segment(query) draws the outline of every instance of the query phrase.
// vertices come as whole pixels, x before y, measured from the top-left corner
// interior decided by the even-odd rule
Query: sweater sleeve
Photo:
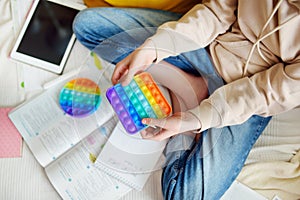
[[[212,127],[220,127],[242,123],[253,115],[270,116],[292,109],[299,106],[300,92],[300,61],[285,66],[284,63],[279,63],[264,71],[255,74],[250,77],[245,77],[232,82],[218,89],[206,100],[202,101],[200,105],[190,111],[194,113],[198,118],[202,125],[201,132]]]
[[[191,51],[196,49],[205,47],[209,45],[218,35],[226,32],[236,19],[235,12],[236,8],[237,0],[216,0],[214,1],[203,2],[203,4],[198,4],[195,6],[180,19],[177,21],[168,22],[160,26],[156,34],[150,38],[155,44],[158,53],[157,58],[157,62],[167,57],[177,55],[183,52]]]

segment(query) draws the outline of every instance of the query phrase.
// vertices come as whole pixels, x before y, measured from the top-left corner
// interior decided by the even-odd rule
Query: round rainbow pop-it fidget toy
[[[60,105],[64,112],[74,117],[83,117],[87,116],[91,114],[97,110],[101,102],[100,89],[96,83],[89,79],[85,78],[78,78],[70,81],[65,84],[60,93],[59,100]]]
[[[163,95],[149,73],[143,71],[143,73],[136,75],[130,83],[126,86],[121,86],[121,84],[118,84],[108,89],[106,93],[106,97],[112,106],[118,117],[125,129],[128,133],[133,134],[137,132],[146,127],[141,121],[144,118],[163,118],[168,116],[171,112],[171,107],[168,102]]]

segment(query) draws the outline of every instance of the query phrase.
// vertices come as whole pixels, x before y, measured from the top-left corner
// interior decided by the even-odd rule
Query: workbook
[[[125,130],[119,121],[99,155],[95,163],[95,167],[120,181],[125,184],[137,190],[141,191],[149,177],[152,172],[162,169],[166,161],[164,156],[162,153],[166,144],[166,141],[161,141],[161,142],[149,140],[145,140],[141,138],[140,134],[133,135],[125,134]]]
[[[147,181],[152,172],[157,169],[157,164],[159,165],[160,157],[165,144],[164,142],[156,142],[142,139],[139,133],[132,135],[125,133],[105,95],[106,89],[112,86],[110,79],[113,68],[105,68],[101,66],[95,66],[94,62],[94,58],[90,57],[91,61],[86,63],[86,66],[74,72],[62,76],[48,85],[45,91],[20,105],[9,113],[9,117],[20,133],[26,143],[41,166],[45,168],[45,172],[54,187],[63,199],[118,199],[133,189],[141,190]],[[82,86],[72,91],[67,90],[70,84],[74,84],[74,80],[85,80],[88,84],[87,79],[95,83],[99,86],[94,93],[95,101],[91,110],[84,110],[90,112],[83,112],[82,107],[80,111],[74,109],[76,102],[72,102],[73,110],[68,107],[69,96],[65,102],[65,94],[73,95],[73,101],[76,101],[75,94],[81,99],[86,98],[86,94],[80,92]]]

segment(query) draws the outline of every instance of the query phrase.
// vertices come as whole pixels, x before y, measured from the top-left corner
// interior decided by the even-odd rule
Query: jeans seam
[[[197,150],[199,145],[202,145],[199,143],[203,143],[199,141],[203,141],[204,140],[199,140],[192,150],[187,159],[187,162],[189,162],[194,154],[195,154]],[[201,137],[203,137],[202,135]]]

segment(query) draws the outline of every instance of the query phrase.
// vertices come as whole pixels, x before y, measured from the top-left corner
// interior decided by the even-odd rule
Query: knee
[[[102,30],[111,29],[118,25],[114,24],[115,20],[117,17],[118,9],[116,8],[108,8],[104,7],[102,8],[91,8],[85,9],[79,12],[75,18],[73,22],[73,30],[75,34],[78,33],[90,31],[92,29],[94,30],[98,28],[98,30]]]
[[[114,34],[115,26],[114,24],[110,22],[108,16],[113,16],[114,12],[115,11],[109,8],[90,8],[81,11],[78,13],[73,22],[73,31],[77,39],[83,44],[89,48],[93,47],[100,42],[110,37]]]
[[[83,10],[78,13],[75,18],[73,22],[73,32],[74,32],[76,36],[85,30],[86,30],[87,22],[89,22],[89,21],[94,18],[90,18],[89,20],[89,16],[92,14],[94,14],[88,9],[84,10]]]

